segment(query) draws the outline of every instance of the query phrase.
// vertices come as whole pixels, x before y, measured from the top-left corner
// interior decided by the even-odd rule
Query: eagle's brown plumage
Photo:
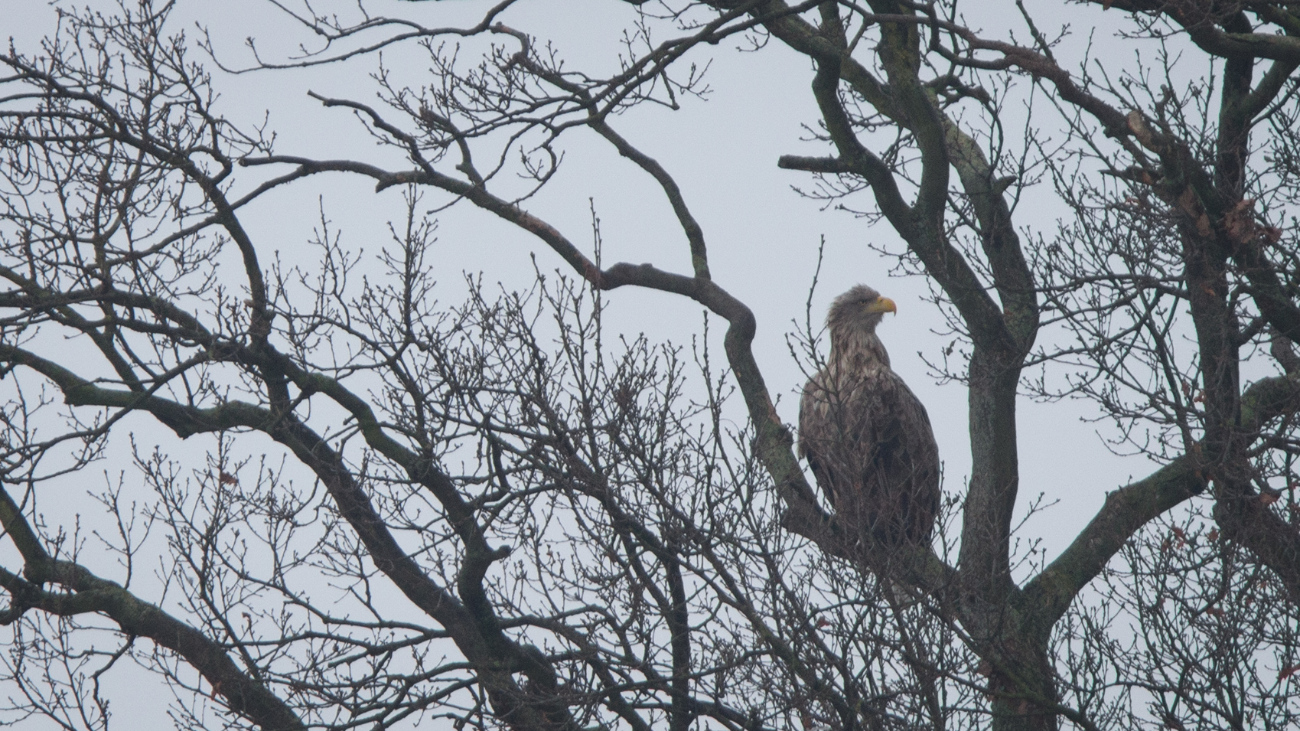
[[[869,287],[858,285],[834,300],[827,318],[831,341],[830,361],[805,385],[800,406],[800,452],[808,461],[818,484],[827,494],[839,518],[857,531],[870,534],[875,542],[896,545],[904,542],[929,543],[940,498],[938,450],[925,408],[890,366],[888,354],[874,331],[885,312],[895,312],[895,304]]]

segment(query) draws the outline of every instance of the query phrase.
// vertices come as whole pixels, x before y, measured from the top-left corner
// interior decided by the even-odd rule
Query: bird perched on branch
[[[874,331],[886,312],[896,313],[895,303],[867,286],[857,285],[834,300],[827,317],[832,349],[827,364],[806,383],[800,403],[799,450],[809,463],[819,487],[826,492],[842,524],[872,542],[892,547],[903,543],[928,544],[940,500],[938,450],[925,407],[890,366],[889,355]]]

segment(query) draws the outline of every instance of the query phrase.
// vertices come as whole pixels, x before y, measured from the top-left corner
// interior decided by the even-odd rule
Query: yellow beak
[[[876,300],[867,306],[867,311],[874,313],[883,313],[887,312],[896,314],[897,310],[896,306],[893,300],[882,296],[877,298]]]

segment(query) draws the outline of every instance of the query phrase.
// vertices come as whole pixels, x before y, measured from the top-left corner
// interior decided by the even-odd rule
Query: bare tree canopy
[[[588,69],[522,21],[575,6],[539,2],[265,3],[274,27],[249,20],[242,49],[193,24],[191,3],[125,4],[60,12],[51,36],[15,39],[0,56],[0,527],[2,721],[81,730],[135,725],[115,689],[127,685],[182,728],[731,729],[1282,729],[1300,726],[1300,508],[1295,489],[1300,397],[1300,10],[1293,2],[1102,1],[1064,4],[750,0],[602,3],[625,21],[580,29],[622,48]],[[778,355],[755,350],[757,317],[710,255],[712,239],[679,178],[626,132],[642,113],[667,114],[683,136],[709,114],[709,60],[723,56],[783,63],[803,76],[814,116],[771,168],[835,218],[853,214],[895,270],[925,282],[953,342],[923,356],[968,401],[969,473],[948,475],[932,542],[874,538],[812,490],[783,401],[803,383],[770,381]],[[1087,474],[1059,475],[1069,487],[1106,498],[1060,554],[1038,562],[1017,547],[1016,521],[1033,503],[1021,492],[1020,450],[1068,449],[1017,429],[1018,408],[1084,401],[1113,449],[1148,459],[1152,471],[1120,486]],[[607,259],[598,220],[573,231],[545,207],[568,151],[596,144],[626,159],[629,185],[650,182],[684,243],[672,261]],[[437,217],[452,206],[515,232],[521,263],[535,246],[536,283],[515,293],[469,278],[463,303],[447,303],[435,281],[457,278],[434,247]],[[288,206],[320,179],[362,181],[406,211],[365,248],[335,226],[329,198],[293,237],[255,225],[256,211]],[[239,79],[271,84],[312,71],[355,80],[353,97],[313,92],[316,116],[303,128],[243,115],[222,90]],[[667,343],[610,325],[612,307],[639,288],[705,311]],[[824,333],[806,321],[788,342],[809,376],[825,366]],[[369,146],[331,150],[325,128],[364,137]],[[809,283],[776,271],[764,287],[804,290]]]

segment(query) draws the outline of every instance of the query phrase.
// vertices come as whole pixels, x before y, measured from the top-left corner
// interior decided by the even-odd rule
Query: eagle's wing
[[[844,464],[841,447],[848,429],[844,418],[851,411],[845,408],[844,394],[831,384],[832,379],[825,369],[812,377],[805,386],[800,400],[799,441],[799,452],[807,461],[819,486],[825,493],[833,506],[838,507],[840,503],[839,490],[847,476],[856,472],[852,464]]]
[[[886,367],[856,374],[837,388],[825,371],[816,375],[805,388],[800,409],[800,449],[812,468],[815,478],[841,515],[865,531],[870,530],[880,542],[928,542],[940,499],[938,450],[925,408],[897,374]]]

